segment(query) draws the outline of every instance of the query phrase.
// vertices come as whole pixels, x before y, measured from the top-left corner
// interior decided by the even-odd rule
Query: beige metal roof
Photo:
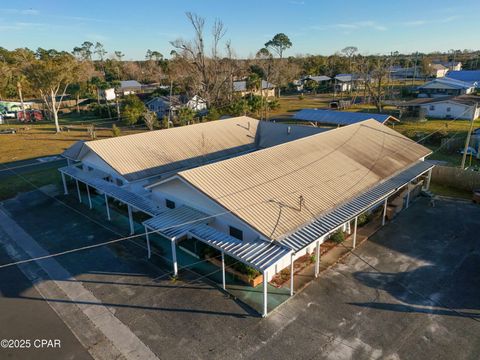
[[[153,176],[164,172],[173,171],[203,164],[214,159],[224,158],[237,153],[254,149],[256,145],[255,138],[259,121],[245,116],[224,120],[197,124],[193,125],[99,140],[86,142],[82,152],[81,157],[91,150],[99,156],[116,171],[130,181]]]
[[[180,172],[179,176],[232,212],[241,219],[269,238],[276,239],[295,230],[313,219],[313,215],[317,216],[392,176],[430,153],[430,150],[416,143],[375,120],[367,120],[362,122],[304,138],[219,162]],[[300,197],[303,197],[303,206],[300,205]]]

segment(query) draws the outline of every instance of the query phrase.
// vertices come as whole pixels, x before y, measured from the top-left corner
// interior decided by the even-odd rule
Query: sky
[[[171,1],[157,0],[124,1],[120,0],[83,0],[79,1],[37,0],[24,1],[0,0],[0,46],[9,49],[24,47],[35,49],[39,47],[70,51],[84,41],[101,42],[109,52],[122,51],[126,60],[143,59],[147,49],[159,51],[167,57],[173,49],[169,42],[178,38],[191,39],[194,33],[184,14],[189,11],[205,17],[208,33],[215,18],[222,20],[227,29],[224,40],[230,40],[237,56],[241,58],[250,57],[277,33],[282,32],[288,35],[294,45],[284,53],[286,57],[304,54],[332,54],[348,46],[356,46],[362,54],[386,54],[396,50],[403,53],[442,51],[453,49],[479,49],[478,15],[480,11],[480,0],[338,0],[334,1],[314,0],[175,0]]]

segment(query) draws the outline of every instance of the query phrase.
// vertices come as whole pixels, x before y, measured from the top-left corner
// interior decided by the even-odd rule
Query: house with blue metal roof
[[[428,82],[418,87],[419,97],[433,97],[452,96],[467,95],[473,93],[475,89],[476,84],[448,77],[449,76],[442,78],[438,78]]]
[[[300,121],[306,121],[326,125],[342,126],[349,125],[364,121],[369,119],[373,119],[383,124],[390,122],[398,122],[399,120],[393,116],[388,114],[381,114],[357,112],[352,112],[318,109],[302,109],[293,116],[293,119]]]
[[[449,71],[446,76],[447,78],[462,81],[466,83],[468,83],[476,87],[476,88],[480,88],[480,70],[461,70],[459,71]]]

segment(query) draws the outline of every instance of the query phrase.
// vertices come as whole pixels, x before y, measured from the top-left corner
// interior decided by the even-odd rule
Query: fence
[[[479,172],[464,170],[458,168],[443,166],[434,166],[432,173],[432,181],[442,185],[444,185],[469,191],[476,189],[480,189],[480,174]]]

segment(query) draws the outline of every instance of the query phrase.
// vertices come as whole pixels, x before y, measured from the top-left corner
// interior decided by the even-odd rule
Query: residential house
[[[362,81],[362,80],[359,75],[353,74],[339,74],[334,77],[334,88],[335,92],[347,92],[355,89],[360,81]]]
[[[135,80],[126,80],[124,81],[120,81],[120,86],[117,92],[123,95],[135,94],[142,91],[142,84]]]
[[[432,80],[418,87],[419,97],[433,97],[456,96],[466,94],[470,94],[474,92],[475,87],[471,84],[463,81],[457,80],[447,77]]]
[[[423,185],[427,189],[432,165],[422,160],[432,151],[374,120],[368,120],[329,131],[311,127],[263,122],[247,117],[239,117],[226,120],[203,123],[182,127],[85,142],[78,156],[79,165],[60,168],[66,194],[68,190],[66,178],[73,178],[77,186],[77,194],[82,202],[79,182],[99,191],[105,199],[109,219],[108,198],[127,204],[131,232],[135,231],[131,214],[132,209],[143,212],[148,219],[143,222],[149,257],[152,232],[160,234],[157,243],[168,244],[174,275],[178,274],[178,252],[187,247],[191,253],[208,246],[221,254],[223,286],[226,292],[224,255],[263,273],[263,316],[268,314],[268,282],[284,268],[294,269],[293,261],[307,254],[315,254],[316,276],[320,265],[320,245],[339,228],[356,235],[357,216],[374,209],[381,208],[384,225],[389,204],[394,197],[408,208],[411,192]],[[294,293],[294,276],[290,280],[290,296]],[[91,206],[91,192],[86,191]]]
[[[480,118],[480,96],[470,95],[459,95],[461,96],[429,98],[419,98],[398,104],[396,105],[401,111],[401,118],[412,118],[421,119],[427,117],[431,118],[454,119],[471,120]]]
[[[430,72],[429,76],[436,78],[442,78],[446,76],[446,75],[449,70],[448,68],[441,64],[430,64],[429,68]]]
[[[316,124],[325,125],[342,126],[349,125],[364,121],[372,118],[382,124],[398,122],[399,120],[393,116],[388,114],[381,114],[357,112],[352,112],[321,109],[303,109],[295,113],[293,117],[294,120],[311,122]]]
[[[317,87],[322,87],[326,88],[329,84],[331,80],[331,78],[327,76],[323,75],[314,76],[308,75],[307,75],[298,80],[294,80],[293,84],[296,86],[297,91],[303,91],[305,87],[305,85],[309,82],[315,82]]]
[[[433,63],[431,64],[439,64],[445,67],[450,71],[458,71],[462,70],[462,63],[458,61],[444,61],[436,60],[431,62]]]
[[[149,110],[155,112],[159,118],[169,114],[169,112],[176,113],[180,108],[185,107],[189,108],[197,112],[203,111],[207,109],[207,105],[206,101],[199,96],[195,95],[190,98],[184,95],[174,95],[172,96],[161,96],[155,97],[147,101],[145,104]]]
[[[258,95],[266,97],[271,97],[275,96],[275,85],[271,83],[264,80],[261,81],[261,88],[252,90],[247,89],[247,80],[239,80],[233,82],[233,88],[234,92],[240,94],[243,98],[243,96],[251,94]]]
[[[465,82],[470,84],[476,88],[480,88],[480,70],[463,70],[459,71],[449,71],[446,76],[448,78],[456,80]]]

